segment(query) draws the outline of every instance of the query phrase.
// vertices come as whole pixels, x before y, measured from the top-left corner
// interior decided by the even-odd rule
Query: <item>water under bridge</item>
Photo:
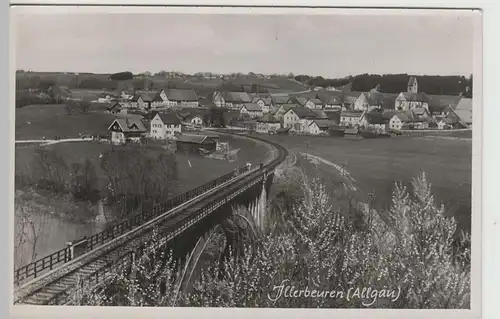
[[[71,302],[70,294],[75,287],[83,282],[88,286],[98,286],[104,283],[116,273],[130,266],[134,259],[136,252],[152,237],[155,230],[164,238],[164,244],[180,247],[183,252],[189,252],[200,237],[231,214],[231,208],[236,204],[248,206],[257,223],[263,220],[267,193],[271,187],[275,168],[287,158],[288,153],[286,149],[278,144],[252,136],[247,136],[270,145],[273,149],[271,158],[259,166],[249,170],[244,167],[238,169],[158,205],[151,210],[140,213],[112,226],[90,237],[81,238],[70,243],[64,248],[24,266],[14,270],[14,304],[49,305],[65,305]]]

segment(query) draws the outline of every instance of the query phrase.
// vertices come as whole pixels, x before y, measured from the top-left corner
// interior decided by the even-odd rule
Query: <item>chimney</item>
[[[130,126],[130,125],[129,121],[128,116],[125,116],[125,123],[128,129]]]

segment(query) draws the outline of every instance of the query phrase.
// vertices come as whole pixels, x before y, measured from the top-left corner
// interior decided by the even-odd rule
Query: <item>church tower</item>
[[[407,92],[412,93],[417,93],[418,91],[418,85],[416,77],[412,76],[409,79],[409,81],[407,87]]]

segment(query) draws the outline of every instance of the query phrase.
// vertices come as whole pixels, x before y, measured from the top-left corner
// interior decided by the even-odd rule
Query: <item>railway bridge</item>
[[[114,274],[130,266],[134,259],[136,253],[153,235],[156,230],[164,239],[163,244],[167,244],[181,255],[191,251],[199,237],[231,214],[233,205],[244,205],[249,208],[257,223],[262,223],[267,195],[271,187],[275,168],[287,158],[288,151],[280,145],[254,136],[247,137],[269,144],[272,148],[272,158],[251,169],[243,167],[160,204],[152,209],[131,217],[92,236],[81,238],[69,243],[66,247],[24,266],[14,270],[14,304],[49,305],[71,305],[71,292],[79,285],[83,283],[91,287],[103,284]]]

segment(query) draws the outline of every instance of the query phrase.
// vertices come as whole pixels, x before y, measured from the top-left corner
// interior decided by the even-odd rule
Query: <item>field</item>
[[[382,139],[367,139],[359,141],[351,141],[338,138],[276,135],[267,137],[289,148],[290,152],[301,153],[309,153],[323,158],[346,168],[357,182],[357,186],[365,193],[374,192],[376,196],[376,207],[385,207],[389,206],[394,182],[401,182],[408,185],[412,178],[418,175],[422,170],[426,172],[438,203],[443,203],[448,213],[455,215],[462,229],[470,229],[471,205],[471,191],[472,143],[468,140],[432,139],[403,137]]]
[[[86,202],[74,201],[71,194],[57,195],[47,191],[22,188],[16,185],[16,207],[30,207],[37,212],[35,222],[40,229],[40,240],[37,245],[36,251],[41,256],[49,253],[64,246],[66,242],[82,236],[91,235],[100,230],[104,226],[99,222],[93,222],[99,211],[98,205],[93,205]],[[203,158],[202,156],[177,154],[178,179],[172,185],[172,197],[194,188],[229,172],[234,168],[243,166],[249,160],[255,165],[262,161],[267,152],[267,147],[248,140],[240,139],[229,136],[221,136],[221,141],[228,141],[231,148],[241,148],[240,155],[237,160],[231,163],[227,161]],[[110,148],[110,144],[101,144],[97,142],[75,142],[71,143],[63,143],[46,146],[47,148],[54,149],[64,158],[69,167],[71,163],[82,162],[88,158],[94,163],[99,180],[99,186],[103,187],[107,183],[107,179],[100,167],[99,155]],[[15,159],[16,171],[22,171],[27,172],[27,167],[34,159],[36,145],[17,145],[15,151]],[[31,249],[28,243],[27,247],[20,248],[16,257],[16,265],[24,264],[31,256]],[[157,153],[164,151],[157,147],[145,147],[145,151]],[[16,217],[21,214],[16,210]]]
[[[206,158],[196,155],[190,155],[176,154],[178,169],[178,182],[173,191],[177,194],[186,191],[225,174],[229,172],[234,168],[242,166],[249,160],[255,165],[263,160],[267,152],[267,147],[256,143],[250,140],[239,139],[229,136],[221,136],[221,141],[228,141],[231,148],[241,148],[237,161],[231,162]],[[59,155],[63,157],[68,165],[72,163],[82,162],[87,158],[92,161],[97,170],[97,174],[100,180],[100,187],[104,186],[107,180],[103,171],[100,169],[99,155],[113,147],[109,144],[102,144],[98,142],[71,142],[69,143],[63,143],[46,146],[47,148],[56,150]],[[33,159],[37,145],[21,146],[16,146],[15,161],[17,169],[22,170],[27,167]],[[151,153],[160,153],[165,151],[158,147],[150,147],[144,146],[145,151]]]
[[[16,117],[15,140],[36,139],[41,139],[45,136],[48,139],[52,139],[57,135],[63,138],[71,138],[78,137],[79,133],[88,132],[95,134],[107,134],[107,129],[114,119],[114,115],[105,113],[98,113],[94,112],[67,114],[65,105],[32,105],[16,109]]]
[[[102,90],[82,89],[71,89],[73,99],[74,98],[79,98],[84,100],[93,101],[98,99],[100,94],[105,93],[107,93],[106,92]]]

